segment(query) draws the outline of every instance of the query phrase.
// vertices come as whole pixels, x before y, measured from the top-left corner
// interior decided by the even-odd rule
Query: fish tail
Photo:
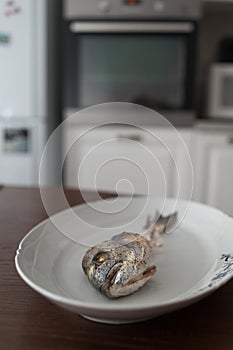
[[[157,246],[155,247],[161,246],[163,245],[163,241],[160,235],[163,233],[165,233],[168,228],[174,225],[177,219],[177,212],[175,212],[171,214],[166,216],[162,216],[162,214],[155,216],[159,218],[158,219],[154,221],[144,233],[144,237],[149,241],[151,246]]]
[[[164,233],[167,229],[174,225],[177,219],[177,212],[175,212],[169,215],[165,216],[160,215],[155,223],[155,225],[157,229],[160,233]]]

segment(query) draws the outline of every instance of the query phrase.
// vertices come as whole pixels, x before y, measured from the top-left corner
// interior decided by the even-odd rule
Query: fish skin
[[[155,266],[150,267],[152,274],[143,276],[143,274],[149,267],[149,261],[152,253],[152,249],[149,243],[142,235],[138,234],[124,232],[113,237],[110,241],[106,241],[88,250],[83,259],[82,265],[83,269],[92,285],[102,293],[110,298],[115,298],[130,294],[137,290],[154,274],[156,270]],[[103,263],[98,264],[97,260],[99,256],[103,256],[107,258]]]
[[[150,265],[150,260],[154,246],[159,246],[159,234],[165,232],[168,223],[173,215],[173,223],[176,218],[176,213],[165,217],[160,216],[158,221],[150,226],[144,235],[134,233],[124,232],[113,236],[111,240],[105,241],[95,246],[88,249],[85,254],[82,261],[82,267],[90,283],[103,294],[112,299],[117,298],[131,294],[135,292],[140,288],[155,274],[157,269],[155,265]]]

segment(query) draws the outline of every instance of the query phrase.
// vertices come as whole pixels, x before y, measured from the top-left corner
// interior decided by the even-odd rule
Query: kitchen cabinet
[[[192,192],[192,199],[218,208],[233,216],[233,187],[231,183],[233,176],[233,127],[226,126],[222,129],[220,126],[210,127],[210,124],[197,126],[193,128],[178,129],[185,145],[181,144],[172,130],[151,127],[146,129],[159,137],[160,141],[150,137],[141,130],[127,127],[106,127],[89,132],[83,136],[83,129],[67,124],[63,134],[66,145],[69,149],[65,162],[65,185],[69,187],[78,187],[82,189],[101,190],[111,191],[115,189],[119,193],[127,193],[150,194],[158,196],[176,197],[189,199]],[[187,150],[191,158],[187,160]],[[147,185],[147,179],[150,186],[149,191]],[[190,161],[193,166],[190,170]],[[192,169],[194,177],[192,179]]]
[[[193,198],[198,201],[211,205],[220,209],[230,215],[233,215],[233,188],[231,183],[233,176],[233,130],[225,128],[225,130],[219,131],[218,129],[202,130],[198,129],[194,130],[192,141],[193,149],[192,153],[194,170],[194,189]]]
[[[187,154],[187,149],[189,149],[191,140],[191,129],[179,129],[182,140],[178,136],[176,131],[171,129],[148,127],[146,132],[142,129],[131,127],[113,126],[96,129],[82,136],[83,131],[73,125],[69,125],[65,127],[64,138],[66,146],[69,150],[65,162],[65,183],[67,186],[102,191],[106,190],[111,191],[115,190],[119,193],[127,193],[148,194],[165,197],[163,196],[173,197],[178,195],[183,198],[188,198],[190,193],[191,173],[190,159]],[[187,174],[188,170],[190,171],[188,177]]]
[[[141,131],[136,129],[124,127],[113,127],[97,130],[77,139],[84,131],[71,125],[66,126],[64,138],[69,150],[65,163],[65,184],[70,187],[80,187],[81,189],[102,190],[112,191],[114,189],[119,193],[133,193],[144,194],[148,193],[146,176],[150,185],[149,193],[153,195],[184,198],[189,199],[193,188],[192,199],[218,208],[233,216],[233,187],[231,183],[233,176],[233,126],[222,127],[218,125],[213,127],[209,123],[205,125],[200,124],[193,128],[178,129],[186,146],[191,158],[192,169],[189,168],[190,163],[187,158],[187,152],[181,143],[177,142],[177,138],[173,131],[163,128],[148,128],[153,133],[158,135],[172,153],[172,157],[162,142],[158,142]],[[156,156],[157,162],[152,156]],[[133,185],[133,189],[129,182]]]

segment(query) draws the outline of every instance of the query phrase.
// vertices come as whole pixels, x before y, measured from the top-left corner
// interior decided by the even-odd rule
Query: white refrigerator
[[[53,117],[48,115],[48,100],[47,49],[48,45],[47,24],[47,18],[48,12],[46,0],[32,0],[4,1],[0,0],[0,184],[5,185],[38,185],[40,158],[51,128]]]

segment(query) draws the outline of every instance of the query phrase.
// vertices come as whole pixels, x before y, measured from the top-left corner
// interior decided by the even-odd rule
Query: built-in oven
[[[143,1],[131,0],[87,1],[69,0],[64,2],[64,51],[63,107],[66,113],[97,104],[108,102],[131,102],[146,106],[159,111],[176,125],[186,125],[192,122],[195,111],[195,96],[194,89],[195,77],[197,17],[198,13],[197,9],[192,3],[187,7],[187,0],[167,1]]]

